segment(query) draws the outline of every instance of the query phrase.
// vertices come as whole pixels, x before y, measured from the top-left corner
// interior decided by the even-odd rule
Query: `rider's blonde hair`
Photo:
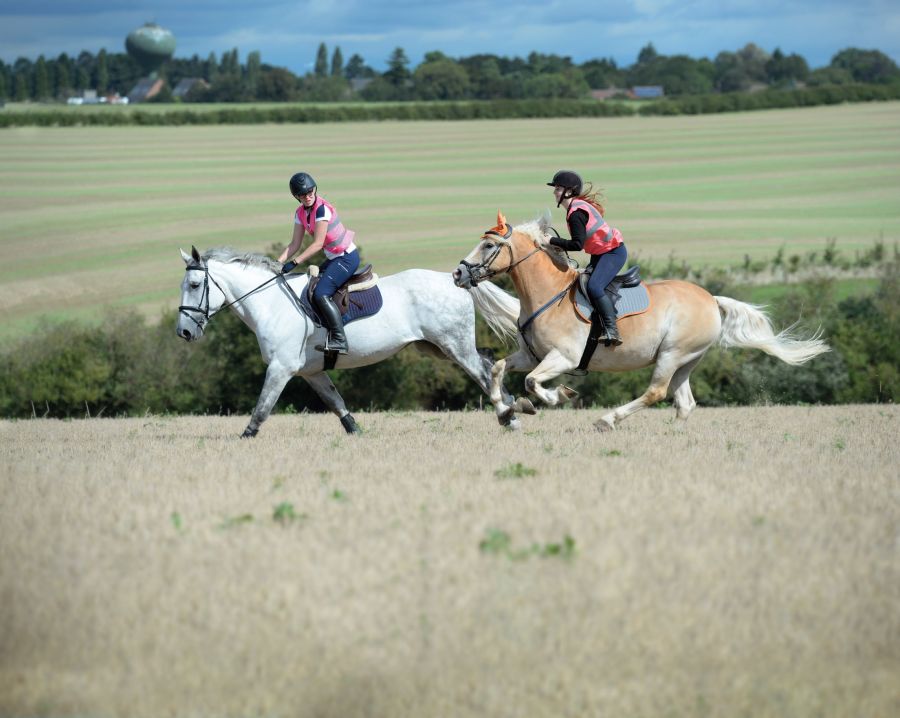
[[[592,183],[587,183],[587,185],[576,198],[587,202],[596,208],[602,216],[605,212],[602,202],[604,198],[600,189],[595,190]]]

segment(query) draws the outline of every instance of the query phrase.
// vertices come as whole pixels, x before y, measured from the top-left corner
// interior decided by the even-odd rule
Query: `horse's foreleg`
[[[242,434],[240,438],[251,438],[256,436],[261,424],[266,420],[288,381],[292,375],[290,371],[278,364],[273,363],[269,365],[263,387],[248,425]]]
[[[521,350],[506,358],[495,362],[491,368],[491,378],[490,397],[501,425],[514,429],[520,428],[515,412],[519,411],[526,414],[532,414],[537,413],[530,401],[526,398],[515,399],[504,390],[503,381],[505,371],[523,371],[534,367],[534,359],[526,352]]]
[[[352,434],[359,434],[361,431],[346,407],[342,397],[325,371],[319,373],[303,377],[330,410],[338,416],[346,432]]]
[[[553,349],[547,355],[526,378],[525,383],[526,389],[537,396],[548,405],[554,406],[577,396],[577,392],[562,384],[551,390],[544,388],[541,383],[555,378],[561,374],[576,367],[577,362],[565,356],[558,349]]]

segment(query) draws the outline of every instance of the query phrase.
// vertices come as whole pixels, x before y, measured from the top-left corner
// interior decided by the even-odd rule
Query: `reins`
[[[201,331],[217,313],[236,304],[276,280],[283,275],[277,274],[234,300],[223,304],[213,312],[209,312],[209,284],[210,280],[222,292],[223,296],[227,296],[221,286],[209,272],[208,266],[201,264],[193,264],[187,266],[185,271],[204,271],[204,286],[201,301],[205,306],[195,306],[185,305],[179,306],[179,312],[193,321]],[[201,312],[204,321],[202,323],[192,316],[189,312]],[[288,282],[285,282],[292,294],[296,297]]]
[[[487,230],[482,236],[481,240],[488,239],[490,235],[496,236],[500,240],[496,248],[487,259],[477,264],[472,264],[463,259],[460,263],[468,269],[471,280],[472,286],[476,286],[480,282],[511,271],[515,267],[543,249],[538,247],[520,259],[515,260],[511,244],[508,240],[512,233],[512,227],[506,223],[503,235],[496,229]],[[510,252],[510,264],[499,270],[492,270],[491,266],[504,247]]]

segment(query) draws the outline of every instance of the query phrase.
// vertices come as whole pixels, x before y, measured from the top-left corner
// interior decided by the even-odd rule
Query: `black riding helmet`
[[[553,187],[561,187],[564,191],[561,196],[557,206],[560,206],[561,202],[565,199],[578,196],[581,194],[583,187],[583,182],[580,176],[576,172],[568,170],[560,170],[555,173],[551,181],[547,185]]]
[[[301,196],[309,193],[317,187],[315,180],[308,174],[304,172],[300,172],[293,175],[289,182],[290,191],[295,198],[299,200]]]

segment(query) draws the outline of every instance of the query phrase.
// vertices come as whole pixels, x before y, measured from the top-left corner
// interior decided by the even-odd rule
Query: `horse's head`
[[[195,341],[203,335],[204,328],[214,314],[220,309],[226,298],[224,291],[209,274],[207,263],[202,257],[194,246],[189,256],[181,249],[181,254],[186,266],[185,275],[182,284],[181,304],[175,332],[187,341]]]
[[[546,247],[547,233],[549,229],[549,217],[543,217],[536,222],[514,228],[510,226],[502,212],[498,211],[496,226],[484,232],[477,245],[460,263],[452,274],[455,284],[459,287],[468,289],[487,279],[508,272],[523,261]]]

